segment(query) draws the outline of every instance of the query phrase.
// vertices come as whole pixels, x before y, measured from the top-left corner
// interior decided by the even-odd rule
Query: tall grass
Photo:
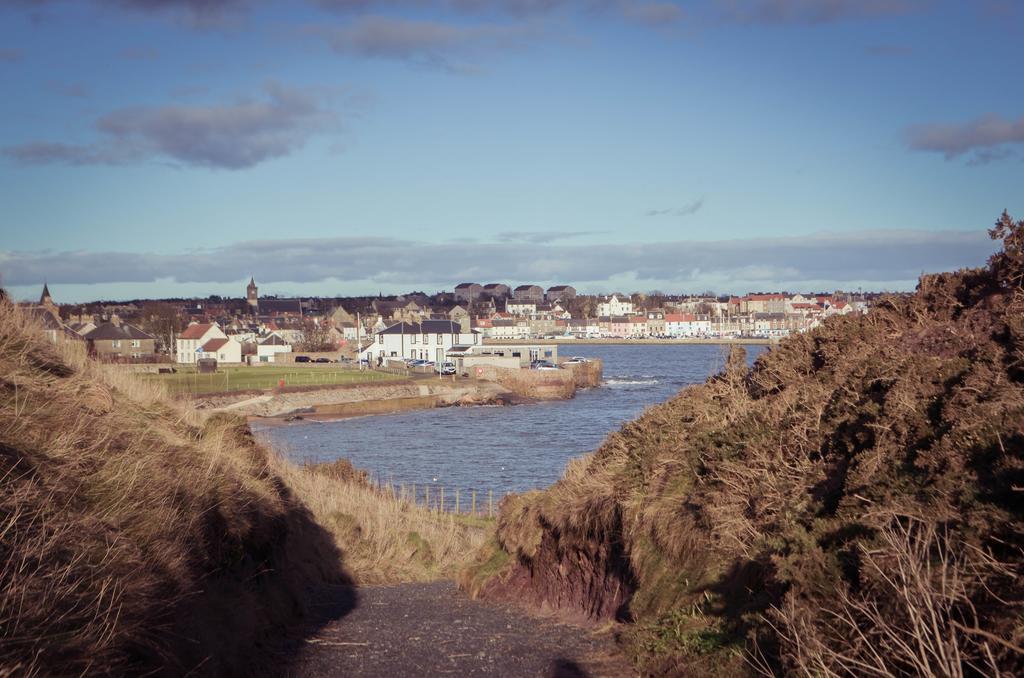
[[[31,319],[5,299],[0,302],[0,675],[137,674],[245,674],[273,657],[274,638],[297,629],[312,594],[324,584],[424,579],[444,575],[478,542],[475,530],[380,497],[358,482],[295,468],[256,442],[242,418],[220,414],[206,418],[168,397],[165,387],[90,360],[78,344],[51,345]]]

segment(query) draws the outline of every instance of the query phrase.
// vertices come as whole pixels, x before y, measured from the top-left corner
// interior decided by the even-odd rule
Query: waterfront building
[[[472,346],[480,343],[480,334],[477,330],[464,331],[459,323],[448,320],[425,320],[421,322],[398,322],[376,332],[373,336],[373,341],[360,351],[360,358],[376,363],[382,363],[391,358],[428,360],[436,362],[444,362],[447,351],[455,346]]]

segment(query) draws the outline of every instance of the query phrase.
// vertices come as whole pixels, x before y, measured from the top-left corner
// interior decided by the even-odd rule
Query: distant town
[[[463,282],[450,291],[370,297],[261,297],[256,281],[251,278],[243,296],[237,298],[171,299],[60,304],[44,283],[38,303],[22,305],[38,318],[53,341],[82,341],[95,357],[113,362],[158,362],[192,364],[209,357],[221,363],[256,363],[294,362],[297,353],[335,353],[346,358],[391,356],[433,359],[432,350],[516,340],[772,339],[810,330],[832,316],[866,312],[877,294],[758,292],[742,296],[672,295],[659,292],[597,295],[579,294],[572,285],[550,286]],[[390,349],[395,340],[402,348],[401,352]]]

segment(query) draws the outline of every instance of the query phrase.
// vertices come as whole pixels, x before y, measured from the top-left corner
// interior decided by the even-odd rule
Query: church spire
[[[41,295],[39,304],[42,305],[49,303],[52,303],[51,293],[49,292],[47,283],[44,280],[44,287]]]

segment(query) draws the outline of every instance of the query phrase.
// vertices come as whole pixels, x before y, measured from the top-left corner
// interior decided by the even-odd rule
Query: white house
[[[373,363],[383,362],[390,358],[420,359],[443,363],[447,351],[455,346],[472,346],[480,343],[480,334],[474,330],[467,332],[463,330],[459,323],[446,320],[425,320],[419,323],[399,322],[376,332],[371,343],[360,352],[360,358],[369,360]]]
[[[180,333],[176,340],[176,359],[178,363],[196,363],[199,349],[210,340],[217,339],[226,339],[227,336],[216,323],[193,323]],[[240,355],[240,343],[239,345],[239,357]]]
[[[279,353],[288,353],[292,352],[292,346],[277,334],[272,333],[257,343],[257,361],[263,363],[271,363],[276,362],[275,356]]]
[[[527,316],[535,314],[537,311],[537,304],[533,301],[529,301],[509,300],[506,305],[506,312],[518,316]]]
[[[232,336],[223,338],[212,338],[207,341],[197,350],[196,355],[197,359],[215,359],[220,363],[242,363],[242,344]]]
[[[693,314],[665,314],[665,331],[667,336],[672,337],[685,337],[704,336],[711,333],[711,322],[707,319],[697,319]]]
[[[608,298],[598,303],[598,316],[618,316],[631,315],[633,312],[633,305],[629,298],[621,296],[617,294],[613,294]]]

